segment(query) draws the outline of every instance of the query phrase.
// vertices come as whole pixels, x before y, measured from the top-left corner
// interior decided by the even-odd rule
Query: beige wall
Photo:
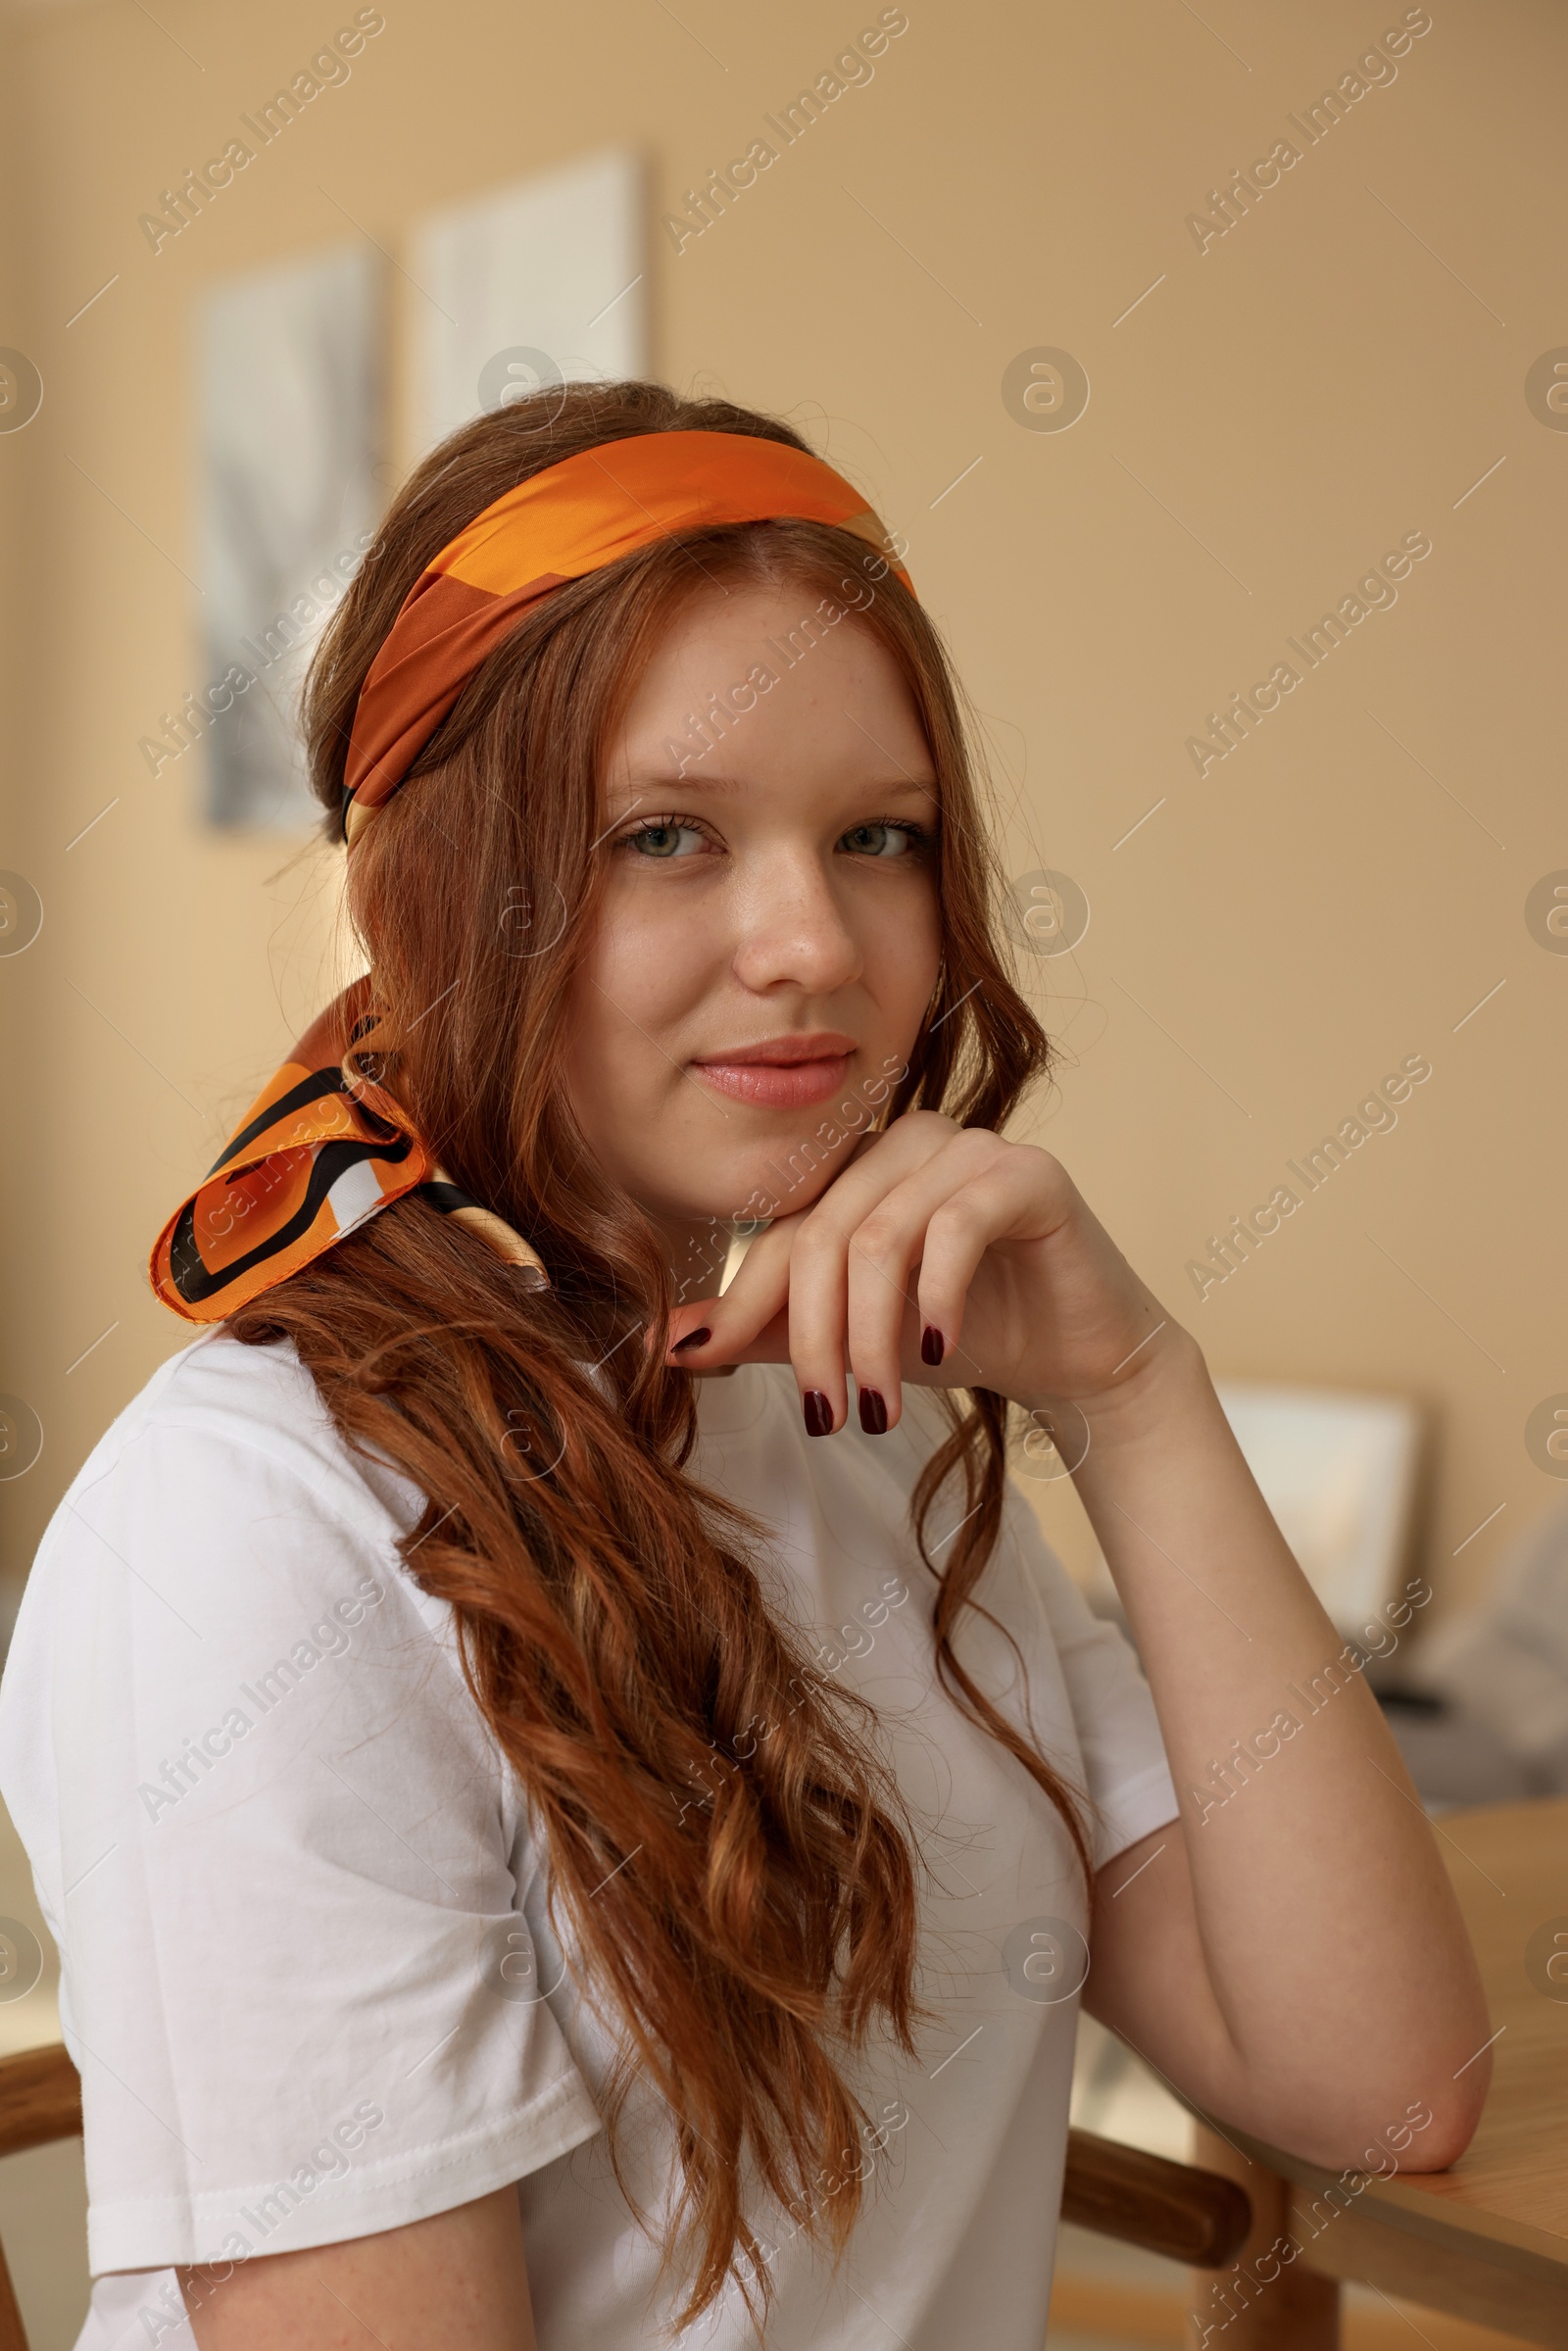
[[[1568,335],[1561,300],[1563,15],[1546,0],[1433,0],[1433,29],[1231,231],[1200,254],[1185,220],[1229,169],[1262,155],[1401,11],[1361,0],[1293,10],[909,3],[909,29],[713,230],[679,253],[656,231],[650,256],[657,371],[784,412],[870,486],[961,660],[1000,760],[1013,872],[1049,863],[1082,884],[1094,915],[1076,956],[1036,966],[1064,1057],[1039,1129],[1219,1371],[1411,1391],[1438,1416],[1432,1560],[1447,1598],[1485,1586],[1502,1543],[1562,1492],[1527,1458],[1522,1429],[1537,1400],[1565,1388],[1562,1038],[1568,965],[1526,932],[1527,891],[1568,858],[1555,713],[1566,437],[1536,420],[1522,395],[1529,363]],[[1,1389],[22,1393],[46,1424],[38,1467],[6,1488],[13,1576],[94,1437],[181,1337],[140,1275],[148,1239],[328,985],[332,861],[274,839],[220,840],[195,825],[196,753],[153,781],[135,742],[201,675],[192,625],[191,303],[212,276],[341,241],[344,205],[395,258],[420,211],[613,140],[647,154],[656,217],[746,143],[876,10],[815,0],[780,12],[623,0],[570,11],[386,0],[387,28],[336,89],[156,258],[135,220],[353,12],[294,1],[239,12],[164,0],[159,11],[48,5],[10,21],[4,342],[29,352],[47,379],[40,416],[0,443],[4,628],[13,684],[0,861],[28,875],[47,903],[38,943],[0,966],[8,1155]],[[1433,1064],[1399,1117],[1201,1304],[1183,1266],[1409,1053]],[[1245,745],[1200,779],[1183,743],[1409,530],[1433,553]],[[1094,391],[1070,432],[1023,430],[999,391],[1007,363],[1040,344],[1073,352]],[[400,334],[416,292],[392,278]]]

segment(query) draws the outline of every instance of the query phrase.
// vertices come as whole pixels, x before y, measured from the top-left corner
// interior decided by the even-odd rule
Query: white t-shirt
[[[95,1449],[51,1524],[26,1590],[0,1696],[0,1781],[62,1956],[62,2029],[83,2080],[93,2306],[77,2351],[192,2344],[171,2265],[230,2260],[384,2231],[517,2182],[540,2351],[635,2351],[672,2339],[657,2255],[610,2172],[599,2107],[613,2041],[572,1984],[546,1910],[548,1857],[462,1678],[449,1609],[421,1592],[393,1546],[420,1510],[410,1485],[348,1451],[290,1347],[247,1348],[217,1330],[167,1363]],[[865,2175],[863,2215],[837,2273],[781,2212],[756,2214],[776,2285],[769,2351],[1039,2350],[1046,2327],[1083,1952],[1084,1892],[1060,1820],[1018,1764],[956,1710],[933,1677],[930,1578],[912,1545],[907,1496],[946,1421],[916,1391],[896,1433],[808,1439],[788,1368],[752,1367],[702,1385],[696,1477],[756,1512],[771,1534],[759,1565],[771,1605],[818,1645],[818,1666],[868,1696],[922,1843],[920,1993],[936,2013],[913,2061],[877,2041],[855,2082],[871,2124],[844,2161]],[[1094,1799],[1097,1866],[1178,1813],[1152,1702],[1127,1643],[1090,1612],[1014,1493],[980,1595],[1019,1645],[1035,1731],[1056,1766]],[[674,2172],[667,2118],[648,2091],[625,2109],[623,2150],[633,2189],[656,2214]],[[1006,1641],[969,1610],[958,1652],[983,1685],[1020,1721],[1024,1694]],[[735,2284],[680,2341],[736,2351],[754,2338]],[[965,1506],[945,1496],[932,1527],[937,1550]]]

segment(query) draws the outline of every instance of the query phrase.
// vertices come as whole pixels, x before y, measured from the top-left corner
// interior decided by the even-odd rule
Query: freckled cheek
[[[722,927],[712,905],[680,904],[689,894],[679,889],[652,889],[635,895],[606,929],[602,982],[651,1033],[659,1035],[662,1023],[680,1019],[700,1001],[727,961],[714,945]]]
[[[700,1003],[715,979],[710,923],[686,911],[677,919],[673,908],[637,904],[637,893],[628,893],[626,901],[608,903],[599,932],[575,982],[570,1007],[574,1094],[609,1087],[619,1104],[657,1100],[679,1076],[660,1048]]]
[[[934,883],[910,906],[878,907],[874,920],[860,933],[865,987],[882,1011],[899,1050],[906,1052],[913,1042],[936,984],[941,959],[941,923]]]

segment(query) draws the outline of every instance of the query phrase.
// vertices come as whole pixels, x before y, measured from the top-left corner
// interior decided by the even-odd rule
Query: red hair
[[[680,2270],[685,2322],[738,2276],[755,2308],[769,2290],[742,2196],[750,2177],[841,2251],[859,2206],[855,2168],[824,2200],[812,2185],[844,2166],[861,2119],[846,2071],[874,2025],[913,2047],[917,1873],[909,1831],[863,1702],[810,1671],[797,1634],[771,1618],[750,1557],[760,1531],[685,1474],[696,1433],[695,1385],[631,1336],[665,1326],[673,1283],[649,1221],[591,1162],[566,1103],[561,1008],[594,922],[598,774],[607,738],[671,615],[713,577],[804,581],[822,593],[871,561],[863,541],[825,525],[778,520],[662,541],[550,595],[488,659],[349,861],[350,911],[369,955],[384,1075],[456,1183],[534,1243],[554,1287],[533,1293],[480,1242],[411,1195],[235,1315],[227,1327],[247,1344],[291,1340],[345,1439],[390,1458],[427,1497],[404,1549],[412,1575],[456,1611],[470,1687],[548,1840],[551,1903],[572,1930],[586,1983],[621,2027],[626,2054],[609,2094],[611,2138],[632,2068],[646,2072],[672,2114],[681,2177],[665,2256]],[[306,694],[314,784],[336,829],[349,730],[361,683],[407,592],[435,552],[514,482],[556,460],[643,431],[728,430],[804,446],[787,427],[748,411],[637,383],[572,387],[476,418],[426,459],[401,492],[319,648]],[[940,1106],[964,1123],[999,1126],[1049,1057],[1046,1036],[1006,977],[987,913],[994,894],[953,684],[938,638],[918,604],[888,573],[858,616],[898,661],[929,738],[941,794],[942,1020],[932,1011],[891,1110]],[[1055,1804],[1087,1873],[1086,1841],[1072,1792],[958,1662],[952,1638],[997,1538],[1004,1498],[1006,1403],[975,1392],[915,1489],[915,1534],[935,1583],[935,1660],[946,1687]],[[948,1478],[960,1479],[968,1517],[935,1567],[923,1530]]]

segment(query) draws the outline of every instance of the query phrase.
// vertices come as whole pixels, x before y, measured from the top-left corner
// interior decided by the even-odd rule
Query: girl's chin
[[[738,1152],[698,1189],[685,1194],[661,1187],[641,1194],[640,1203],[657,1224],[679,1239],[680,1253],[691,1246],[690,1236],[712,1234],[713,1249],[721,1257],[731,1232],[803,1212],[824,1194],[848,1156],[841,1149],[825,1154],[821,1145],[812,1141],[808,1163],[798,1139],[768,1154]],[[689,1168],[681,1170],[689,1184],[693,1175],[707,1173]]]

